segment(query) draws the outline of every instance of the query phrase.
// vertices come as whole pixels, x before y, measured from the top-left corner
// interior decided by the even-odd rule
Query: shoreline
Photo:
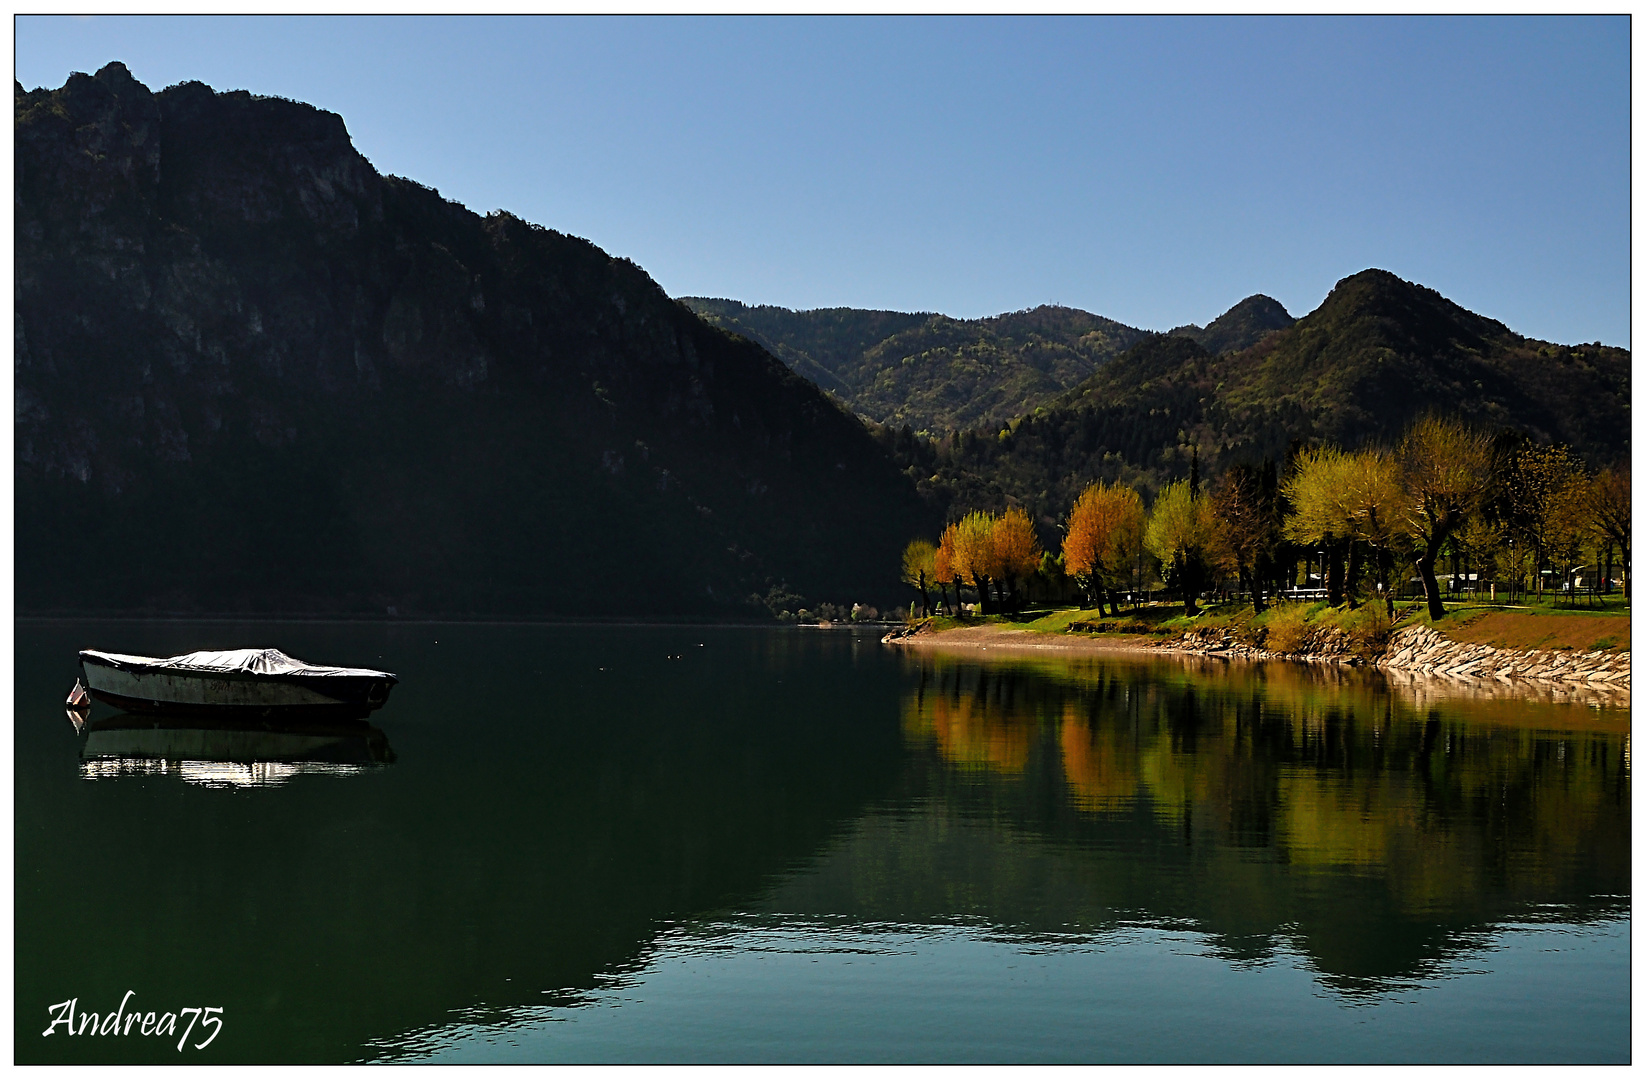
[[[1410,627],[1394,633],[1384,654],[1373,661],[1347,654],[1278,654],[1232,643],[1232,639],[1177,638],[1163,641],[1143,634],[1096,637],[1051,634],[988,624],[932,631],[885,635],[882,643],[930,651],[981,652],[1083,656],[1166,656],[1258,664],[1274,662],[1376,671],[1406,691],[1421,697],[1429,695],[1512,698],[1534,702],[1575,701],[1630,708],[1630,654],[1600,654],[1537,650],[1508,650],[1452,641],[1426,626]]]

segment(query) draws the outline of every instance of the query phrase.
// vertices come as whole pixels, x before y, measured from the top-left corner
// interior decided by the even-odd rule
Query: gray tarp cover
[[[375,670],[317,666],[294,659],[273,648],[197,652],[166,658],[158,658],[84,650],[82,656],[106,658],[122,665],[155,669],[219,673],[230,672],[271,675],[395,677],[389,673]]]

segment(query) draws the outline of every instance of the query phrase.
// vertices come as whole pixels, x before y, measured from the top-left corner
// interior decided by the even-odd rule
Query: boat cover
[[[220,651],[202,651],[165,658],[158,658],[101,652],[96,650],[82,650],[81,657],[93,657],[115,662],[118,666],[160,670],[171,670],[188,672],[241,673],[260,675],[339,676],[360,676],[395,679],[391,673],[373,670],[311,665],[288,656],[275,648]]]

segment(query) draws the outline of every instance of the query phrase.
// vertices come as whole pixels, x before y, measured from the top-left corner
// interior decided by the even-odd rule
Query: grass
[[[1448,604],[1444,618],[1431,622],[1424,603],[1398,602],[1395,624],[1391,627],[1380,605],[1368,602],[1354,609],[1320,603],[1281,603],[1256,616],[1248,602],[1207,603],[1196,617],[1184,617],[1180,603],[1162,603],[1114,615],[1101,615],[1094,609],[1034,607],[1019,613],[966,618],[934,617],[928,622],[937,631],[964,626],[997,625],[1046,634],[1080,633],[1096,637],[1149,635],[1173,636],[1192,629],[1222,629],[1240,643],[1279,652],[1305,652],[1317,646],[1331,630],[1347,634],[1352,652],[1368,657],[1381,652],[1390,634],[1410,625],[1431,625],[1454,640],[1511,649],[1630,650],[1628,607],[1612,606],[1604,610],[1542,606],[1519,608],[1464,603]]]
[[[1486,607],[1451,609],[1436,627],[1454,640],[1508,649],[1574,650],[1583,651],[1603,650],[1630,651],[1630,618],[1627,613],[1586,611],[1582,609],[1506,609]],[[1420,620],[1429,623],[1425,612]]]

